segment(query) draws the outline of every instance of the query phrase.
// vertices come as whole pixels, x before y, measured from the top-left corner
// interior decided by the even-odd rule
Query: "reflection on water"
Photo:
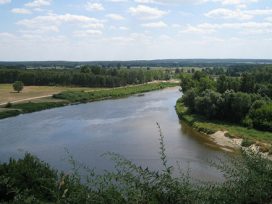
[[[192,177],[196,178],[217,180],[222,177],[219,172],[209,166],[208,160],[212,160],[222,156],[220,150],[215,146],[210,146],[211,142],[204,136],[196,132],[186,125],[179,122],[174,108],[176,101],[181,95],[177,88],[172,88],[148,93],[141,97],[133,96],[125,99],[111,100],[90,103],[53,109],[19,116],[14,118],[10,118],[0,121],[0,161],[6,161],[10,156],[19,157],[23,155],[25,151],[32,153],[59,169],[66,170],[70,167],[66,160],[67,156],[65,152],[66,147],[76,160],[86,164],[90,167],[95,167],[99,172],[103,169],[113,169],[113,163],[104,158],[99,156],[106,152],[114,152],[119,153],[136,163],[156,169],[160,169],[161,167],[159,152],[159,136],[156,122],[159,122],[164,135],[169,163],[175,166],[177,161],[185,168],[190,167],[191,171]]]

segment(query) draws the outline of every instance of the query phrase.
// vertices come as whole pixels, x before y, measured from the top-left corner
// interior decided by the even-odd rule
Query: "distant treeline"
[[[242,124],[248,127],[253,127],[257,129],[272,131],[272,67],[266,66],[255,68],[250,67],[248,68],[244,67],[243,69],[237,68],[232,68],[225,70],[225,74],[221,74],[219,77],[215,77],[209,74],[207,74],[205,70],[196,72],[193,74],[181,74],[181,84],[184,95],[182,99],[183,103],[188,107],[190,112],[205,116],[206,118],[238,123]],[[237,77],[228,76],[230,71]]]
[[[178,67],[214,67],[243,66],[253,65],[260,64],[260,65],[265,64],[272,64],[272,60],[260,59],[161,59],[159,60],[143,60],[121,61],[93,61],[79,62],[73,61],[75,62],[69,61],[42,61],[10,62],[0,62],[0,66],[10,67],[17,68],[23,68],[32,67],[36,68],[41,67],[41,68],[46,67],[56,68],[58,67],[73,68],[86,65],[91,66],[100,66],[104,68],[109,68],[132,67],[165,67],[169,68]]]
[[[35,69],[31,70],[21,69],[10,69],[4,68],[0,69],[0,83],[12,83],[15,81],[22,81],[26,85],[60,85],[69,86],[74,85],[74,86],[97,87],[117,87],[132,84],[139,84],[149,82],[155,80],[166,80],[170,79],[170,75],[169,71],[160,69],[118,69],[105,69],[98,66],[84,66],[79,69],[65,69],[61,70],[51,69]]]

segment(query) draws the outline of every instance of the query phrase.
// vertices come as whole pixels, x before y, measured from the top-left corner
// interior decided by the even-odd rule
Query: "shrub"
[[[246,147],[248,147],[254,144],[254,141],[247,139],[243,139],[242,144],[241,142],[241,146]]]
[[[21,81],[15,81],[13,84],[13,89],[19,93],[19,92],[23,90],[24,86],[23,82]]]
[[[12,103],[8,102],[5,106],[5,108],[11,108],[12,107]]]

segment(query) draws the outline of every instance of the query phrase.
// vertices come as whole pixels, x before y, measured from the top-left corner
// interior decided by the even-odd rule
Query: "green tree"
[[[85,65],[86,66],[81,67],[80,72],[83,73],[90,73],[90,71],[89,67]]]
[[[184,93],[188,90],[195,87],[195,82],[190,75],[181,75],[181,86],[182,90]]]
[[[248,73],[244,73],[242,76],[241,83],[241,91],[244,92],[249,93],[253,93],[255,89],[255,81],[254,76]]]
[[[198,84],[198,89],[200,92],[201,93],[206,90],[209,89],[213,90],[214,88],[215,90],[215,81],[212,79],[208,77],[202,77],[204,78],[200,78],[200,80]]]
[[[183,95],[182,100],[186,107],[187,106],[191,112],[194,112],[195,108],[195,99],[197,95],[195,89],[193,88],[191,89],[190,89]]]
[[[19,92],[23,90],[24,86],[23,82],[21,81],[15,81],[13,84],[13,89],[19,93]]]
[[[254,128],[262,130],[272,131],[272,103],[270,102],[260,101],[256,101],[252,106],[249,112],[249,117],[252,121]]]

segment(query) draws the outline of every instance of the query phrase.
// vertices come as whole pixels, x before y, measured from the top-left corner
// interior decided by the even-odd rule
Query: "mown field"
[[[22,92],[18,93],[13,90],[12,84],[0,84],[0,104],[5,103],[32,98],[37,97],[47,96],[59,93],[63,91],[90,91],[99,90],[102,88],[94,88],[76,87],[72,87],[52,86],[25,86]]]

